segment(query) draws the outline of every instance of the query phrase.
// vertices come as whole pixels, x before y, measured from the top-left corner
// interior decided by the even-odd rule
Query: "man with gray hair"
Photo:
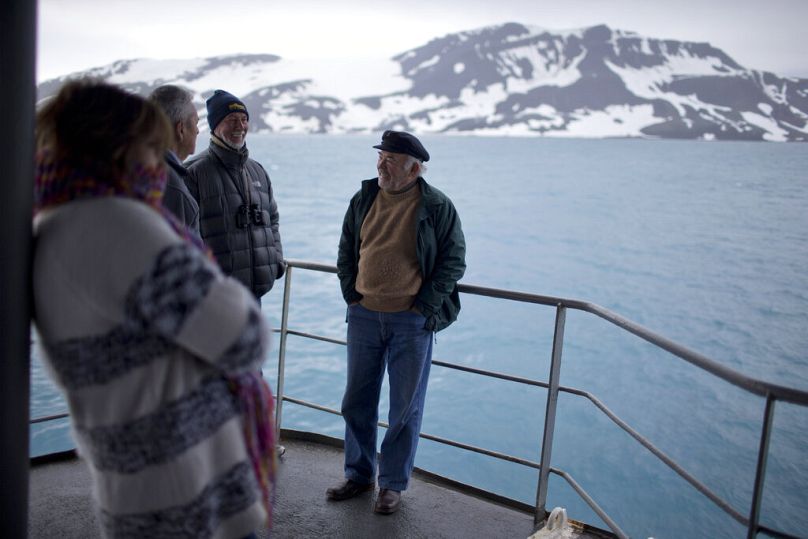
[[[164,155],[167,165],[168,179],[162,204],[191,230],[200,235],[198,204],[186,186],[188,172],[182,163],[188,156],[194,153],[198,132],[198,114],[192,101],[193,95],[185,89],[172,85],[164,85],[155,89],[149,97],[154,102],[164,111],[170,122],[174,136],[174,146]]]
[[[423,414],[432,354],[433,335],[456,320],[460,307],[457,282],[465,272],[465,241],[459,216],[450,198],[424,180],[425,164],[431,157],[419,140],[410,133],[387,130],[378,145],[377,178],[365,180],[350,202],[344,219],[338,253],[338,275],[347,309],[347,382],[341,408],[345,423],[344,481],[327,490],[327,499],[334,501],[347,500],[374,488],[377,469],[377,427],[380,392],[386,368],[390,390],[388,428],[381,445],[378,473],[379,492],[374,507],[375,513],[390,514],[399,510],[402,491],[407,489],[413,467]]]

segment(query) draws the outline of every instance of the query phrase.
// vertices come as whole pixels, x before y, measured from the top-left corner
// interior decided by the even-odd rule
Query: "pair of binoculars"
[[[266,221],[262,209],[256,204],[242,204],[237,210],[235,217],[236,219],[236,226],[239,228],[245,228],[251,225],[258,226],[266,226]]]

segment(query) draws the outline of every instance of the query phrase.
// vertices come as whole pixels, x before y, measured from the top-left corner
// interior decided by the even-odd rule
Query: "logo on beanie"
[[[239,103],[230,103],[227,108],[231,111],[246,111],[246,107],[243,105]]]

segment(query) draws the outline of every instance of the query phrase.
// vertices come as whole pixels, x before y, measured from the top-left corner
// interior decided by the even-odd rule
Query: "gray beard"
[[[223,138],[221,140],[229,147],[234,150],[236,151],[240,151],[245,145],[246,144],[246,140],[242,140],[241,144],[235,145],[233,144],[229,141]]]
[[[212,135],[214,136],[229,148],[237,152],[241,150],[246,144],[246,137],[239,145],[235,145],[230,142],[223,137],[221,137],[214,133]]]

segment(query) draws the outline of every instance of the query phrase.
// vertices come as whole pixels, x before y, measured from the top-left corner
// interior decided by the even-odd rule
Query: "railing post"
[[[546,407],[538,485],[537,492],[536,511],[534,515],[534,525],[545,519],[547,512],[546,507],[551,461],[551,456],[559,388],[559,382],[566,313],[566,308],[561,304],[557,304],[551,363]]]
[[[749,520],[747,539],[753,539],[757,536],[763,492],[768,455],[769,444],[774,416],[775,402],[775,398],[770,392],[766,398],[763,426],[761,436],[751,510]]]
[[[281,427],[285,369],[285,358],[288,324],[288,314],[291,288],[292,266],[287,265],[285,275],[280,336],[278,363],[278,371],[275,397],[276,397],[275,421],[276,435],[276,439],[279,440]]]

